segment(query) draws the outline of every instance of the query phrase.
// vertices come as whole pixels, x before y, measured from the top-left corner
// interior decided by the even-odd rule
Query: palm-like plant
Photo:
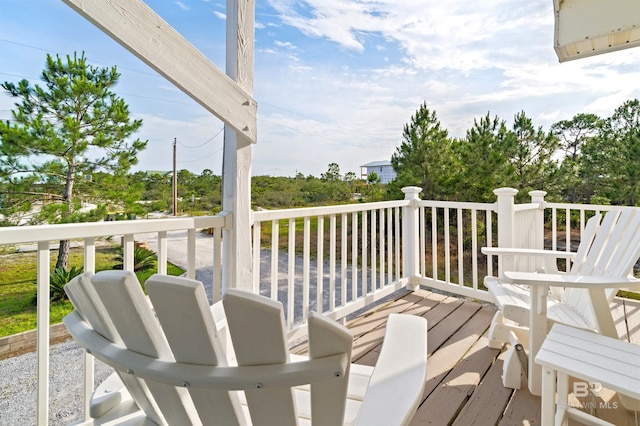
[[[51,273],[50,280],[50,300],[53,302],[66,300],[67,296],[64,287],[70,280],[83,273],[83,267],[75,268],[77,267],[73,266],[67,270],[63,268],[57,268]]]
[[[134,247],[134,271],[140,271],[150,269],[156,266],[156,255],[153,251],[143,247]],[[115,258],[119,263],[115,265],[114,269],[124,269],[124,256],[122,252]]]

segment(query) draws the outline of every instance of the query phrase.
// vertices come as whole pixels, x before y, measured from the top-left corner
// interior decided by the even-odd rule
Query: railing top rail
[[[565,209],[574,210],[584,210],[603,211],[607,211],[621,209],[628,209],[639,208],[636,206],[629,206],[609,205],[587,204],[561,203],[545,202],[545,208]]]
[[[418,200],[418,206],[425,207],[459,208],[472,210],[476,210],[497,211],[496,203],[486,203],[468,202],[448,201],[426,200]]]
[[[16,244],[83,238],[110,236],[117,235],[190,229],[195,227],[196,221],[191,217],[179,218],[115,221],[43,225],[19,226],[0,228],[0,244]],[[224,218],[218,216],[198,217],[198,225],[215,227],[224,225]]]
[[[518,204],[514,205],[514,211],[522,211],[537,210],[543,208],[540,203],[521,203],[523,204]]]
[[[254,222],[272,220],[295,218],[300,218],[312,216],[325,216],[329,215],[365,211],[388,208],[408,206],[408,200],[399,200],[395,201],[390,201],[369,203],[349,204],[330,206],[311,207],[277,210],[271,210],[253,211]]]

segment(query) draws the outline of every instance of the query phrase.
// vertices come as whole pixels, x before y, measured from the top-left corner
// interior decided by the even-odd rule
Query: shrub
[[[68,300],[67,296],[64,290],[64,286],[71,280],[77,276],[83,273],[83,267],[75,268],[77,267],[73,266],[67,270],[63,268],[57,268],[51,273],[50,280],[50,299],[52,302]]]
[[[151,250],[144,247],[134,247],[134,271],[141,271],[153,268],[156,264],[156,254]],[[115,258],[119,263],[115,265],[114,269],[124,269],[124,256],[122,252]]]

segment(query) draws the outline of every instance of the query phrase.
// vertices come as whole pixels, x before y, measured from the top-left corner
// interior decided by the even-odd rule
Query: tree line
[[[594,114],[580,113],[569,119],[555,122],[548,131],[536,126],[523,110],[515,115],[510,129],[505,121],[489,113],[474,121],[464,138],[452,138],[438,120],[436,112],[429,109],[426,102],[421,105],[404,128],[400,146],[396,148],[391,160],[398,177],[389,185],[390,196],[397,198],[401,187],[414,184],[423,188],[423,199],[487,202],[495,201],[493,189],[501,187],[512,187],[518,189],[520,199],[526,199],[528,190],[547,190],[547,199],[563,202],[626,205],[637,205],[640,176],[640,100],[634,99],[625,102],[616,109],[610,117],[600,117]]]
[[[529,190],[545,190],[549,200],[585,203],[636,205],[640,170],[640,102],[635,99],[624,102],[608,118],[582,113],[556,123],[548,130],[536,126],[523,110],[515,115],[512,126],[507,128],[506,121],[488,113],[476,120],[463,138],[453,138],[438,120],[436,112],[423,103],[404,127],[399,144],[390,160],[398,176],[385,186],[374,173],[363,179],[352,172],[342,174],[337,163],[331,163],[320,177],[299,174],[294,177],[255,176],[251,180],[253,208],[284,208],[357,202],[381,201],[402,198],[402,186],[423,187],[422,199],[494,202],[494,188],[509,186],[518,189],[520,199],[525,200]],[[137,217],[154,211],[168,212],[173,206],[172,173],[130,172],[148,142],[132,138],[142,125],[142,120],[132,120],[126,102],[112,91],[120,76],[115,67],[100,68],[89,65],[84,54],[65,57],[47,55],[45,67],[41,74],[42,86],[23,80],[17,83],[5,82],[1,87],[16,100],[11,119],[0,123],[0,226],[16,225],[28,217],[29,223],[68,223]],[[197,175],[185,169],[177,173],[178,211],[189,214],[214,214],[220,211],[223,179],[208,169]],[[66,269],[68,262],[68,241],[62,241],[57,266]]]

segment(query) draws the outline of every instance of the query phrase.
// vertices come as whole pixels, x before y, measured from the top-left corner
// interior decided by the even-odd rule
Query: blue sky
[[[361,164],[390,158],[401,141],[403,127],[424,100],[454,137],[462,137],[476,119],[489,112],[511,124],[514,115],[523,109],[536,125],[547,129],[555,122],[582,113],[594,113],[607,118],[623,101],[640,97],[640,49],[632,49],[560,64],[553,50],[553,13],[551,0],[450,0],[446,1],[424,0],[257,0],[254,97],[258,103],[258,142],[254,147],[253,175],[294,176],[297,172],[317,176],[326,171],[329,163],[337,163],[342,173],[351,171],[359,175]],[[90,63],[100,66],[116,65],[122,76],[115,91],[127,101],[133,116],[145,122],[137,137],[149,140],[148,148],[140,156],[136,170],[171,170],[173,137],[178,139],[178,168],[200,173],[205,167],[220,175],[222,163],[222,123],[59,0],[0,0],[0,81],[16,81],[25,78],[36,84],[48,53],[65,55],[83,51]],[[213,62],[224,71],[225,0],[147,0],[147,4]],[[8,119],[14,101],[0,93],[0,119]]]

